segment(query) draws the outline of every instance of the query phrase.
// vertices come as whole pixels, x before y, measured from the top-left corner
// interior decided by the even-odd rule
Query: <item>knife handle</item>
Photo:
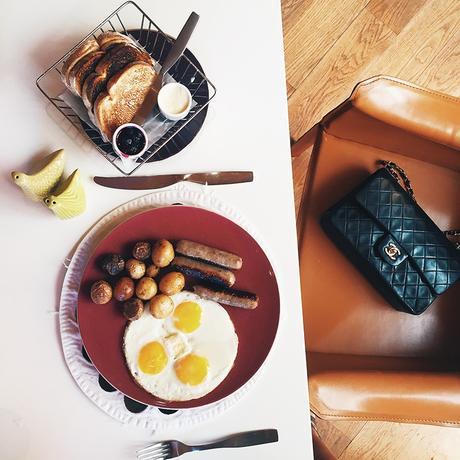
[[[240,433],[227,437],[217,442],[192,447],[192,451],[199,451],[220,448],[245,447],[276,442],[279,440],[277,429],[266,429],[264,430],[257,430]]]
[[[199,14],[192,12],[181,30],[166,58],[162,66],[160,73],[162,78],[176,62],[180,57],[184,51],[191,36],[199,19]]]
[[[221,171],[219,172],[195,173],[185,174],[182,180],[197,183],[204,185],[209,185],[232,184],[249,182],[253,181],[253,171]]]

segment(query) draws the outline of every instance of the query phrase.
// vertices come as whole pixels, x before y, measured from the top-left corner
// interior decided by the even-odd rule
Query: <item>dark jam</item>
[[[117,135],[116,139],[116,143],[120,151],[125,154],[129,156],[137,155],[143,150],[146,144],[146,140],[144,135],[142,131],[136,127],[129,127],[122,128]]]

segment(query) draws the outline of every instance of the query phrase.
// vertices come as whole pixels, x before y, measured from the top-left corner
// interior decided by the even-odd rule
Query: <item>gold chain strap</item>
[[[399,184],[401,179],[402,180],[404,187],[411,198],[417,203],[414,192],[411,182],[403,169],[395,163],[390,161],[384,160],[380,160],[379,163],[383,165],[398,182]],[[443,231],[446,237],[456,237],[460,236],[460,229],[456,229],[452,230]],[[455,244],[456,248],[460,250],[460,242],[452,242]]]

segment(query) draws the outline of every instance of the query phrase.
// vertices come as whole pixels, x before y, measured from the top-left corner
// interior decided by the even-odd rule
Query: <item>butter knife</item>
[[[132,121],[134,123],[142,126],[152,111],[157,101],[158,94],[163,84],[163,80],[165,75],[182,55],[185,50],[191,36],[199,19],[199,14],[192,12],[186,22],[172,46],[163,64],[159,74],[155,79],[140,108]]]
[[[150,176],[116,177],[105,177],[95,176],[93,180],[99,185],[111,188],[136,190],[157,189],[165,187],[184,181],[207,185],[235,184],[249,182],[253,181],[253,171],[221,171],[219,172],[191,173],[183,174],[174,174]]]

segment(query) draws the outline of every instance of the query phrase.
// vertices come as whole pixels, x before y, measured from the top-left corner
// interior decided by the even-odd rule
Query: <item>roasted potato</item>
[[[163,276],[159,284],[159,288],[162,293],[170,296],[175,294],[181,291],[184,287],[185,283],[185,279],[183,274],[179,272],[170,272]]]
[[[146,269],[144,262],[134,259],[129,259],[126,263],[126,269],[130,277],[134,279],[139,279],[143,277],[145,273],[145,269]]]
[[[151,264],[146,268],[146,272],[145,275],[150,277],[153,278],[157,276],[159,272],[160,268],[153,264]]]
[[[121,301],[126,301],[134,295],[135,288],[134,281],[130,278],[125,276],[119,279],[116,283],[114,287],[114,296],[116,300]]]
[[[156,295],[158,289],[156,282],[152,278],[148,277],[142,277],[137,283],[135,291],[137,297],[142,300],[149,300]]]
[[[174,250],[173,246],[169,241],[165,239],[157,240],[152,251],[152,260],[154,264],[158,267],[162,268],[168,266],[174,258]]]
[[[158,319],[163,319],[170,315],[174,308],[173,300],[168,296],[163,294],[159,294],[154,296],[150,301],[146,303],[146,308],[148,308],[153,316]]]

